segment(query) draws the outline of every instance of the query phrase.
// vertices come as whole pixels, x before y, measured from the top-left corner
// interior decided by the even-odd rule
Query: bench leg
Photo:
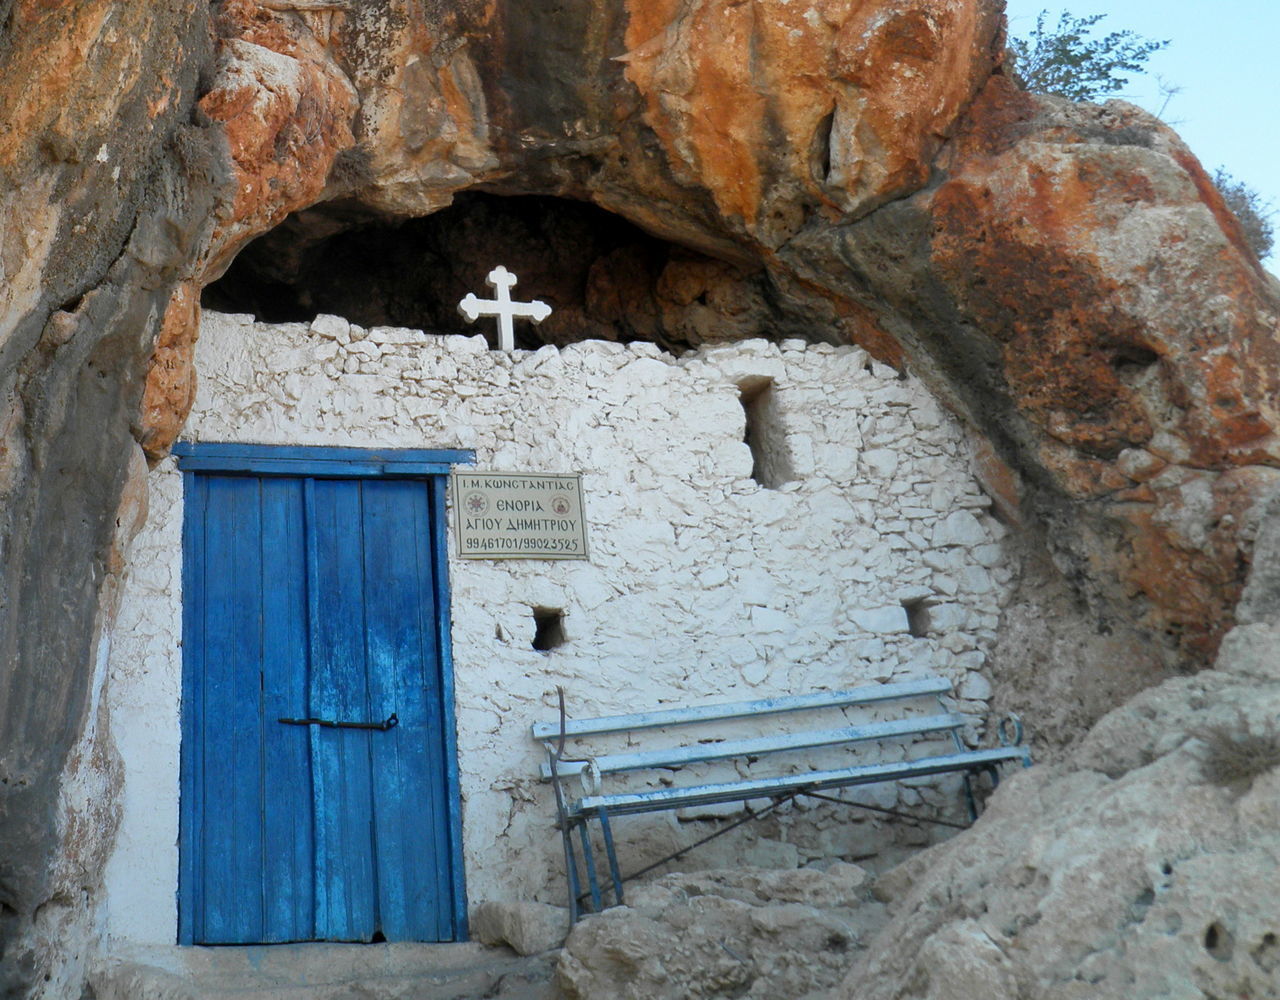
[[[624,901],[622,880],[620,873],[608,813],[602,808],[598,813],[612,880],[615,900],[615,905],[623,905]]]
[[[563,845],[568,886],[569,904],[571,925],[576,923],[582,915],[579,900],[581,893],[576,852],[574,846],[570,826],[567,820],[561,826]]]
[[[969,813],[972,822],[977,822],[978,814],[976,806],[976,801],[973,791],[973,779],[979,772],[966,771],[963,778],[965,795]],[[998,767],[994,765],[988,765],[982,769],[982,772],[988,774],[991,780],[993,790],[999,786],[1000,780],[1000,775]]]
[[[593,912],[600,913],[603,907],[601,894],[598,881],[586,818],[578,825],[593,907]]]
[[[577,922],[581,915],[579,900],[581,890],[578,876],[577,861],[572,838],[571,824],[566,811],[563,792],[557,772],[557,758],[548,750],[552,776],[552,780],[562,841],[568,889],[570,920],[571,926]]]
[[[972,775],[970,771],[965,771],[963,774],[963,784],[965,799],[971,823],[977,821],[978,815],[972,783]]]

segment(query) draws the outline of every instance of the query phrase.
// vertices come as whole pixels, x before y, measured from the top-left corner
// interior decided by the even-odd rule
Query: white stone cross
[[[509,352],[514,351],[514,318],[527,318],[538,324],[553,311],[547,303],[535,299],[528,303],[512,302],[509,291],[517,282],[517,277],[500,264],[487,275],[487,283],[495,292],[495,300],[479,300],[474,293],[468,293],[459,303],[459,311],[470,323],[482,316],[494,316],[498,318],[499,338],[499,349]]]

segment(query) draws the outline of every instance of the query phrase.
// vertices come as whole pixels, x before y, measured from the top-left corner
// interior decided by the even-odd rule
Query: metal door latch
[[[399,721],[397,715],[393,712],[388,718],[381,722],[362,722],[340,721],[310,718],[300,719],[279,717],[278,722],[282,724],[304,726],[316,726],[340,729],[352,729],[386,731],[396,727]]]

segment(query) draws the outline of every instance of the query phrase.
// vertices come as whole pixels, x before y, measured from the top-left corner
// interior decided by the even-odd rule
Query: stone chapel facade
[[[1014,573],[1000,526],[973,475],[964,434],[918,381],[872,361],[861,348],[754,340],[671,355],[650,344],[595,341],[509,353],[491,351],[484,337],[436,336],[399,328],[362,329],[336,317],[276,326],[209,312],[198,344],[199,395],[183,439],[196,443],[474,450],[476,470],[582,474],[591,557],[585,561],[459,559],[448,526],[451,660],[464,907],[492,898],[563,902],[564,876],[551,792],[536,776],[541,755],[528,726],[554,717],[557,685],[564,687],[571,714],[600,715],[650,706],[736,700],[942,673],[955,680],[962,710],[980,720],[991,690],[982,671]],[[115,950],[172,945],[178,935],[183,694],[183,476],[171,457],[152,472],[149,521],[133,545],[126,595],[111,639],[108,693],[116,746],[124,764],[123,818],[108,874],[102,922]],[[830,858],[863,859],[928,834],[851,811],[800,806],[684,861],[702,868],[733,862],[796,867]],[[691,840],[725,810],[638,817],[618,826],[623,850],[641,861]],[[958,813],[955,781],[932,780],[859,789],[849,797],[922,813]],[[535,649],[536,618],[551,615],[560,627],[551,648]]]

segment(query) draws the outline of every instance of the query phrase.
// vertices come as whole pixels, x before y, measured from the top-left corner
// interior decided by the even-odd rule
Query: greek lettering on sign
[[[453,503],[458,556],[465,558],[535,558],[588,559],[580,474],[571,475],[455,472],[453,476]]]

